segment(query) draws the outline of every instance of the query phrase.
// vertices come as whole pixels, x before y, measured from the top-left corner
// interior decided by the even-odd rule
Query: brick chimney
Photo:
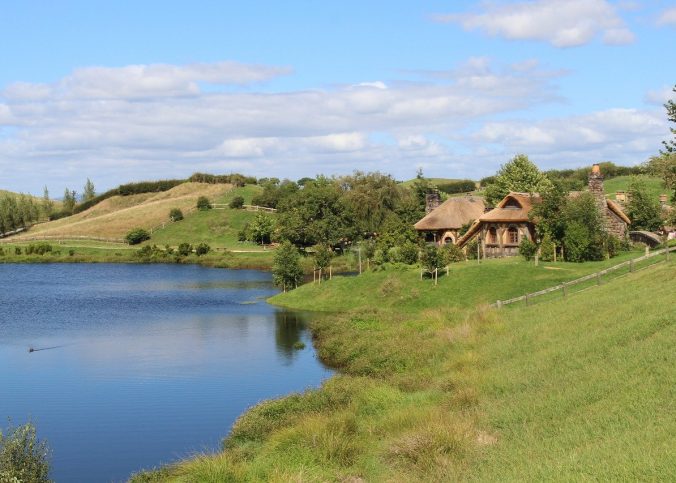
[[[432,211],[436,208],[441,204],[440,195],[438,190],[434,189],[426,194],[426,199],[425,197],[426,205],[426,215]]]
[[[588,188],[595,200],[600,214],[604,219],[606,215],[607,204],[604,191],[603,182],[604,178],[601,173],[599,164],[594,164],[591,172],[588,177]]]

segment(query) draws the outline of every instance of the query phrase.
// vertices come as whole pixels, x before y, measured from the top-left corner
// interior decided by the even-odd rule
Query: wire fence
[[[671,246],[666,248],[649,252],[646,255],[623,262],[605,269],[546,289],[505,300],[499,300],[490,306],[498,308],[507,305],[519,302],[523,302],[527,305],[536,302],[533,300],[539,297],[541,301],[544,296],[555,294],[560,291],[564,297],[574,292],[579,292],[593,286],[601,285],[604,280],[608,280],[611,275],[620,276],[647,268],[657,263],[670,260],[670,252],[676,251],[676,246]]]

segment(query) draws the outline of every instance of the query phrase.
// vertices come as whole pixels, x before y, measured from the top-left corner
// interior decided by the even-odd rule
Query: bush
[[[22,253],[21,247],[16,246],[14,251],[15,253],[15,255],[21,255]]]
[[[49,452],[46,442],[37,440],[35,427],[29,423],[22,426],[7,429],[5,433],[0,430],[0,482],[48,482],[49,466],[48,458]]]
[[[0,248],[0,256],[5,256],[5,253],[3,248],[1,246]]]
[[[465,260],[466,258],[462,250],[455,244],[450,243],[443,246],[441,250],[441,256],[443,265],[448,265],[451,263],[455,263],[460,262]]]
[[[474,238],[465,245],[465,251],[467,259],[473,260],[477,259],[477,256],[478,242],[476,238]]]
[[[540,244],[540,260],[547,262],[554,260],[554,253],[556,249],[556,245],[548,233],[544,235],[544,236]]]
[[[435,244],[428,244],[422,249],[420,256],[420,263],[422,268],[428,271],[432,271],[443,266],[443,262],[440,251]]]
[[[240,209],[243,207],[245,199],[241,196],[237,196],[233,198],[229,204],[230,209]]]
[[[182,256],[187,256],[191,254],[193,250],[193,248],[191,244],[187,243],[180,243],[178,246],[177,250],[179,255]]]
[[[200,256],[205,255],[210,251],[210,247],[207,243],[201,243],[196,246],[195,251],[197,256]]]
[[[75,255],[75,250],[73,249],[69,249],[68,253],[71,257]]]
[[[178,208],[172,208],[169,213],[169,217],[172,222],[175,222],[183,220],[184,218],[182,211]]]
[[[35,244],[29,244],[25,249],[25,254],[28,255],[32,254],[43,255],[52,252],[52,247],[49,243],[43,242]]]
[[[407,241],[400,246],[400,261],[407,264],[412,265],[417,262],[419,253],[419,249],[417,245],[413,242]]]
[[[198,210],[203,211],[204,211],[208,210],[212,208],[212,206],[209,200],[206,196],[200,196],[197,201],[197,202],[196,206]]]
[[[519,245],[519,254],[524,257],[525,260],[529,261],[533,259],[538,248],[536,244],[527,238],[524,238]]]
[[[150,235],[149,232],[142,228],[136,228],[127,233],[125,239],[129,245],[135,245],[150,239]]]

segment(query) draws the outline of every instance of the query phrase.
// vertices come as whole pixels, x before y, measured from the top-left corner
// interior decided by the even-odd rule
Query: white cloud
[[[221,67],[142,69],[123,67],[100,76],[85,68],[87,82],[76,72],[53,84],[15,84],[0,96],[0,170],[3,186],[38,193],[46,182],[55,193],[66,186],[77,186],[88,176],[102,188],[132,180],[185,176],[194,171],[222,173],[237,170],[258,176],[298,177],[320,173],[346,173],[354,169],[387,171],[400,178],[413,177],[416,166],[424,165],[427,173],[452,177],[485,176],[516,151],[531,152],[556,165],[573,160],[579,164],[595,159],[612,159],[619,162],[640,161],[658,148],[667,128],[662,111],[606,111],[585,117],[537,122],[503,120],[528,113],[532,108],[560,101],[553,81],[558,74],[542,70],[534,59],[514,66],[497,65],[488,58],[476,58],[445,72],[424,73],[422,81],[388,81],[385,88],[370,82],[313,90],[266,93],[250,89],[191,91],[190,86],[197,82],[231,82],[235,77],[222,73]],[[125,84],[119,80],[131,72],[142,73]],[[637,122],[624,129],[632,118]],[[578,154],[566,155],[574,148]]]
[[[665,85],[658,89],[648,91],[644,97],[644,101],[649,104],[658,105],[663,105],[669,100],[676,98],[676,94],[673,90],[673,86],[667,86]]]
[[[438,15],[434,17],[437,21],[460,24],[465,30],[478,30],[492,36],[497,36],[512,40],[534,40],[547,42],[557,47],[572,47],[587,44],[600,34],[606,44],[626,44],[634,41],[634,35],[624,23],[613,6],[605,0],[536,0],[525,2],[484,4],[484,12]]]
[[[380,81],[374,81],[372,82],[362,82],[358,84],[356,84],[356,87],[368,87],[380,89],[387,89],[387,85],[384,82]]]
[[[616,162],[636,164],[643,161],[658,149],[660,142],[669,134],[662,111],[645,111],[634,109],[609,109],[584,115],[550,119],[536,122],[530,121],[491,122],[486,124],[473,135],[475,142],[482,144],[492,144],[506,152],[525,152],[545,163],[545,167],[577,166],[600,160],[612,160]]]
[[[676,7],[672,7],[663,11],[659,16],[657,20],[657,24],[661,26],[676,26]]]
[[[78,69],[71,74],[55,84],[25,83],[21,82],[10,85],[2,94],[5,98],[19,100],[32,100],[47,99],[51,97],[74,98],[111,98],[115,99],[126,98],[176,96],[187,96],[200,94],[199,82],[220,85],[245,85],[268,80],[291,72],[290,68],[245,64],[234,62],[218,62],[209,64],[199,63],[180,66],[164,64],[134,65],[116,68],[108,67],[90,67]]]

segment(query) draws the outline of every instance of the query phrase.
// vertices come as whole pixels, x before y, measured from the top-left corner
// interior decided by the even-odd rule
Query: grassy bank
[[[676,368],[673,288],[676,277],[673,261],[613,280],[601,286],[541,305],[493,310],[473,307],[480,302],[509,297],[511,291],[539,287],[597,269],[605,264],[566,266],[568,273],[510,261],[496,261],[473,269],[468,265],[434,287],[413,273],[378,273],[311,286],[275,298],[276,303],[307,309],[335,309],[342,313],[319,317],[312,322],[318,350],[323,359],[340,368],[342,373],[325,383],[321,389],[262,403],[244,414],[235,424],[220,454],[197,457],[155,472],[136,475],[134,481],[389,481],[644,479],[673,479],[675,464],[668,442],[676,429],[673,407]],[[492,285],[491,277],[499,277],[504,283]]]

